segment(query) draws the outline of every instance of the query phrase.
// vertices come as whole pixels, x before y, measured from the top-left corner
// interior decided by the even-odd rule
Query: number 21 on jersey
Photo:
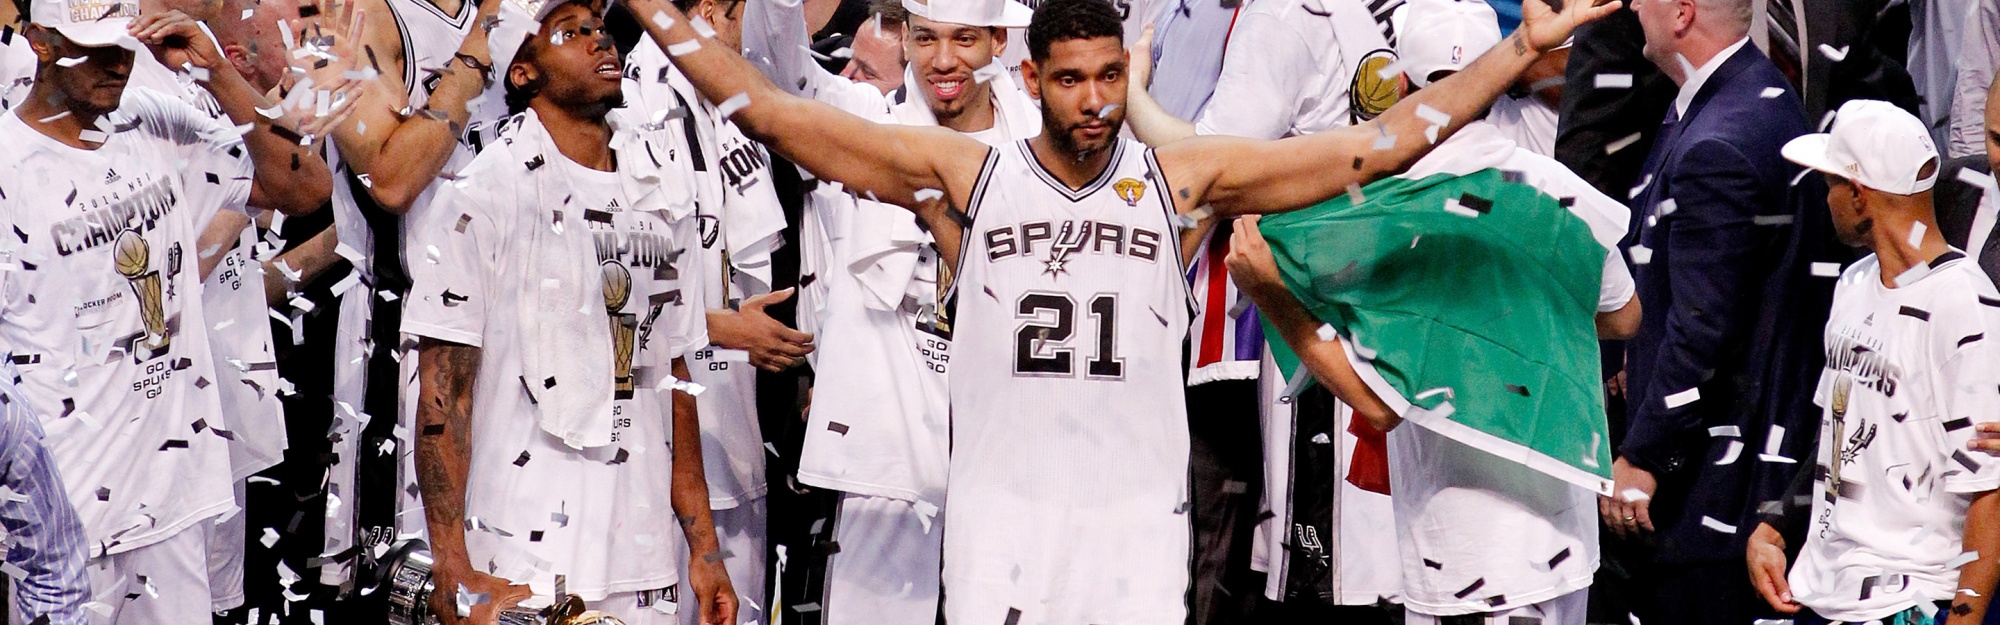
[[[1070,344],[1077,328],[1078,301],[1071,294],[1051,292],[1029,292],[1022,296],[1016,305],[1016,318],[1024,320],[1017,330],[1012,372],[1016,376],[1043,377],[1071,377],[1075,375],[1075,347]],[[1118,299],[1116,293],[1101,293],[1089,298],[1082,311],[1090,317],[1095,330],[1094,337],[1087,335],[1080,343],[1094,338],[1094,352],[1085,362],[1083,374],[1087,380],[1123,380],[1124,360],[1116,355],[1116,326]]]

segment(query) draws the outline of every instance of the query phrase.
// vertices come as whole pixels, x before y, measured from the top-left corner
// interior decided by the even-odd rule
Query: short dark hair
[[[699,4],[700,0],[672,0],[671,3],[676,9],[691,17],[696,6]],[[726,14],[734,9],[734,5],[742,2],[745,0],[716,0]]]
[[[900,31],[907,23],[907,11],[903,6],[901,0],[871,0],[868,5],[871,14],[879,16],[880,26],[886,34],[890,32]]]
[[[1030,58],[1039,63],[1048,59],[1052,45],[1059,41],[1108,37],[1120,39],[1122,45],[1123,21],[1118,11],[1106,0],[1047,0],[1036,9],[1027,30]]]

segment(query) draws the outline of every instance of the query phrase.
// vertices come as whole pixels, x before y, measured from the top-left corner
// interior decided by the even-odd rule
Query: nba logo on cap
[[[1464,47],[1461,45],[1454,45],[1450,55],[1450,63],[1458,63],[1462,62]]]

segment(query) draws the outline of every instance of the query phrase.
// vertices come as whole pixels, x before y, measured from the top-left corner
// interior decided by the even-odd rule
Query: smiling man
[[[799,466],[799,482],[842,493],[829,533],[842,550],[828,556],[822,605],[826,625],[930,625],[936,618],[944,530],[940,526],[946,488],[952,322],[940,295],[952,282],[932,237],[908,210],[854,196],[854,191],[832,182],[819,185],[809,197],[804,257],[816,260],[818,278],[801,294],[807,310],[818,312],[824,338],[815,363],[817,378]],[[830,75],[802,52],[807,26],[801,2],[751,0],[745,22],[763,35],[745,52],[774,83],[861,117],[910,126],[942,126],[992,146],[1004,146],[1042,132],[1040,110],[994,58],[1009,46],[1006,27],[1025,25],[1033,12],[1013,0],[877,1],[878,18],[860,28],[859,40],[871,39],[876,24],[907,23],[897,30],[910,66],[896,71],[898,89],[884,96],[876,87]],[[856,43],[855,60],[861,62],[863,45]]]
[[[944,129],[877,124],[784,92],[737,55],[712,49],[673,7],[658,0],[630,2],[657,43],[680,52],[673,60],[706,96],[746,102],[733,118],[749,133],[816,175],[912,210],[935,237],[943,263],[956,274],[951,417],[943,615],[953,623],[1173,623],[1185,620],[1189,538],[1186,491],[1188,447],[1181,360],[1190,302],[1183,272],[1189,253],[1218,216],[1289,211],[1340,195],[1348,188],[1401,170],[1479,113],[1543,52],[1560,44],[1575,26],[1610,12],[1617,3],[1569,2],[1561,14],[1531,0],[1522,29],[1472,65],[1360,126],[1275,141],[1202,136],[1152,150],[1120,137],[1126,81],[1121,15],[1105,0],[1054,0],[1037,8],[1027,32],[1031,59],[1021,71],[1029,95],[1041,98],[1042,133],[998,148]]]

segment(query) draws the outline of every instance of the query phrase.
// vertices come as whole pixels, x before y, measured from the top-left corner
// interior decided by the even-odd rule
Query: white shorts
[[[161,542],[132,550],[90,560],[86,570],[92,593],[90,601],[108,607],[108,613],[102,608],[84,610],[91,625],[115,625],[204,624],[212,622],[207,546],[212,519],[205,519]],[[11,596],[8,602],[11,622],[26,623],[14,609]]]
[[[244,507],[246,483],[239,481],[234,484],[235,500],[239,510],[224,519],[201,523],[196,526],[208,531],[207,560],[212,612],[222,612],[244,605],[245,561],[247,546],[247,521]]]
[[[829,557],[825,588],[821,601],[825,625],[932,625],[936,623],[942,562],[943,514],[935,516],[927,529],[911,503],[905,500],[843,493],[838,510],[833,537],[840,550]]]
[[[1535,625],[1582,625],[1586,623],[1588,600],[1588,587],[1546,601],[1521,606],[1500,612],[1486,614],[1482,623],[1490,625],[1516,625],[1520,623],[1531,623]],[[1439,625],[1441,617],[1405,609],[1404,625]]]
[[[711,511],[721,550],[731,555],[723,562],[738,599],[737,623],[761,623],[766,620],[765,555],[767,528],[767,498],[761,497],[745,500],[733,508]],[[681,625],[696,625],[699,620],[699,601],[689,591],[683,604],[692,608],[681,611]]]

